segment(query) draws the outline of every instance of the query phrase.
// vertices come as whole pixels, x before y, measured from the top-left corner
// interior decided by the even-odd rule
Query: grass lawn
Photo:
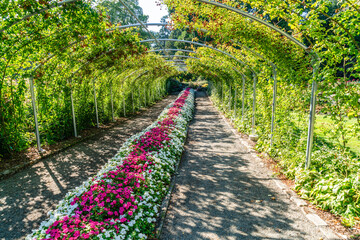
[[[331,140],[332,133],[333,135],[332,130],[334,127],[333,120],[331,120],[331,118],[324,115],[318,115],[316,116],[315,127],[315,134],[318,134],[323,137],[329,141],[334,141],[332,142],[336,143],[332,138]],[[351,151],[355,152],[356,154],[360,156],[360,141],[354,133],[351,133],[352,135],[347,144]],[[347,119],[345,125],[346,128],[351,129],[355,123],[356,125],[357,123],[356,119],[352,118],[354,119]]]

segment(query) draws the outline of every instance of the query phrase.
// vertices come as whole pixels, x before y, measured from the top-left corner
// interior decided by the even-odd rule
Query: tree
[[[97,7],[101,9],[101,8],[105,9],[105,10],[110,18],[111,23],[116,24],[120,23],[123,25],[131,24],[135,24],[139,22],[126,10],[126,9],[122,4],[121,2],[114,0],[116,1],[108,0],[103,0],[98,3]],[[143,14],[143,10],[142,9],[139,5],[138,0],[127,0],[125,3],[130,10],[143,22],[147,22],[148,18],[148,16]]]

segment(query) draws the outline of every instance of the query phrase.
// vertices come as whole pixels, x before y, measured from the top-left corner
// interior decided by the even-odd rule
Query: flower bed
[[[67,194],[54,211],[49,212],[50,218],[42,223],[40,227],[27,237],[27,239],[143,239],[152,236],[161,203],[168,190],[169,183],[177,161],[181,155],[187,130],[187,125],[192,117],[194,105],[194,94],[192,89],[187,89],[172,103],[166,107],[155,122],[139,134],[134,135],[126,141],[115,156],[100,170],[98,174]]]

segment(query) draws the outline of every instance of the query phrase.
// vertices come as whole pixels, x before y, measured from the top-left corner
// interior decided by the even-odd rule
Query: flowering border
[[[180,158],[187,132],[187,126],[192,117],[194,108],[194,91],[186,88],[175,101],[166,107],[154,123],[141,132],[130,137],[123,145],[118,152],[94,177],[90,178],[81,185],[67,194],[54,211],[48,213],[49,219],[41,223],[39,229],[33,231],[26,239],[121,239],[145,239],[153,234],[162,200],[166,195],[177,160]]]

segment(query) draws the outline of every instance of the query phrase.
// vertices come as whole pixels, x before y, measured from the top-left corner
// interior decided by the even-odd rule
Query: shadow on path
[[[271,173],[261,161],[253,159],[228,126],[221,118],[204,93],[197,92],[195,117],[190,126],[188,142],[179,170],[179,174],[176,178],[176,183],[162,233],[161,239],[279,239],[321,239],[322,235],[302,214],[298,208],[275,186],[272,180]]]
[[[143,113],[90,139],[64,151],[48,158],[4,180],[0,181],[0,239],[22,239],[34,229],[38,227],[42,221],[46,219],[46,215],[48,211],[54,209],[56,205],[65,195],[70,190],[76,187],[91,176],[95,174],[110,158],[114,156],[125,140],[132,135],[142,130],[155,121],[162,110],[166,106],[176,98],[176,95],[172,95],[151,107]]]

